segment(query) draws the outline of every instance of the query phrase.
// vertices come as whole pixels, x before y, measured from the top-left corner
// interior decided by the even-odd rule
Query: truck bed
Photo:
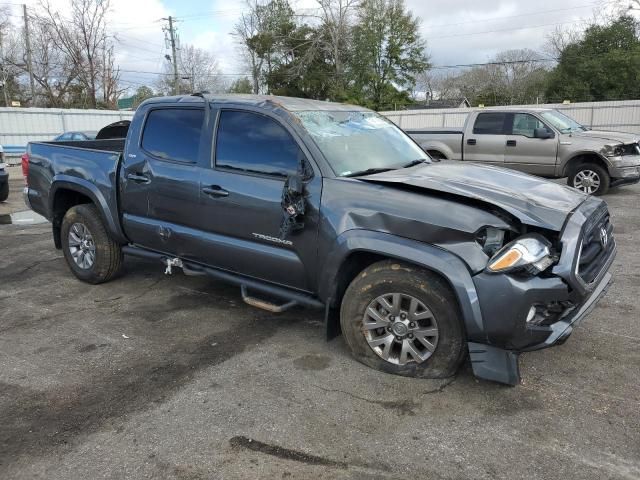
[[[464,132],[462,128],[458,129],[446,128],[431,128],[427,129],[408,129],[404,131],[427,152],[434,158],[444,158],[452,160],[462,160],[462,147]]]
[[[65,189],[68,183],[80,188],[80,193],[88,197],[105,212],[111,216],[105,219],[112,231],[119,231],[117,188],[117,180],[120,162],[124,149],[125,139],[108,139],[110,140],[50,142],[33,142],[28,145],[30,183],[27,194],[28,202],[33,210],[51,220],[55,216],[47,199],[55,197],[55,192],[61,189]]]

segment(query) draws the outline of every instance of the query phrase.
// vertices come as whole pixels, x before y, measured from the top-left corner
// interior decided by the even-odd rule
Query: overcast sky
[[[432,64],[436,66],[464,64],[485,62],[501,50],[525,48],[538,49],[545,43],[545,35],[557,27],[578,28],[595,14],[611,7],[612,2],[591,0],[536,0],[531,2],[520,0],[406,0],[407,7],[422,20],[421,31],[426,40]],[[169,52],[165,44],[162,18],[171,15],[180,19],[177,24],[181,43],[189,43],[214,53],[218,59],[222,72],[228,75],[244,73],[245,69],[239,61],[235,42],[230,33],[241,12],[245,9],[243,1],[218,0],[111,0],[112,10],[109,28],[117,40],[116,52],[124,83],[132,88],[142,84],[152,84],[156,76],[152,73],[161,71],[165,62],[164,55]],[[314,13],[316,0],[293,0],[293,4],[301,13]],[[51,0],[64,12],[67,0]],[[36,5],[38,0],[27,0],[28,5]],[[15,15],[22,12],[15,6]]]

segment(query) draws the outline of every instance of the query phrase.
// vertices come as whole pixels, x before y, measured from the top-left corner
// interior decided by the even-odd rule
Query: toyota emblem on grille
[[[605,249],[607,246],[609,240],[607,231],[605,227],[601,227],[600,230],[599,234],[600,238],[600,242],[603,249]]]

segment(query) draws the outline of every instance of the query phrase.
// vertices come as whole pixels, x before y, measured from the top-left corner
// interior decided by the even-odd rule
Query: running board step
[[[243,300],[248,304],[259,308],[263,308],[271,312],[282,312],[291,308],[296,305],[313,308],[324,308],[325,304],[316,297],[304,292],[258,280],[232,272],[204,266],[156,252],[144,249],[134,245],[128,245],[121,247],[124,254],[137,257],[161,261],[166,268],[165,272],[171,273],[171,267],[180,267],[185,275],[196,276],[206,275],[212,278],[241,287]],[[286,303],[279,305],[253,297],[247,294],[247,288],[271,298],[279,299]]]
[[[285,303],[279,305],[263,300],[250,296],[248,293],[246,285],[241,285],[241,293],[243,301],[247,304],[251,306],[265,310],[274,313],[281,313],[290,309],[298,305],[298,304],[295,300],[291,300]]]

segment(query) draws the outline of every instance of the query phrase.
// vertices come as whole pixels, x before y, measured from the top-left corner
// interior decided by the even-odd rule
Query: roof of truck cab
[[[148,100],[149,103],[193,103],[202,102],[204,97],[209,103],[220,104],[240,104],[257,107],[280,108],[293,112],[302,111],[316,111],[320,110],[329,111],[371,111],[361,106],[300,98],[270,95],[230,94],[205,94],[203,95],[189,95],[166,97],[158,97]]]
[[[534,112],[538,112],[536,113],[551,111],[555,110],[554,108],[546,107],[527,107],[519,106],[521,107],[511,106],[507,106],[501,107],[497,106],[493,107],[487,107],[474,110],[478,112],[487,111],[515,111]]]

